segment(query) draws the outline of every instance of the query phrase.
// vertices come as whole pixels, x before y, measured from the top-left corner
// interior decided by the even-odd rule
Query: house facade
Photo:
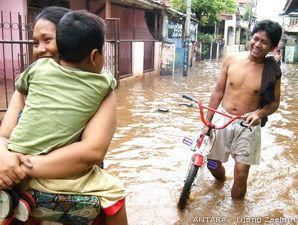
[[[284,48],[283,51],[283,61],[287,63],[298,63],[298,1],[296,0],[288,0],[285,5],[283,15],[282,13],[284,24],[284,34],[281,47]]]
[[[4,0],[0,2],[1,13],[3,17],[1,24],[3,24],[4,30],[2,28],[2,41],[17,41],[30,40],[32,35],[32,29],[35,15],[44,7],[53,5],[57,5],[73,9],[85,9],[105,19],[106,19],[107,29],[106,62],[105,67],[113,73],[118,80],[126,77],[148,73],[158,73],[158,56],[160,55],[159,42],[161,31],[160,21],[161,10],[165,7],[160,3],[154,3],[150,1],[113,1],[77,0],[42,1],[22,0],[11,1],[13,4],[8,4],[8,0]],[[30,55],[30,49],[23,46],[22,52],[19,46],[14,43],[13,48],[13,55],[9,50],[12,46],[7,45],[4,47],[7,54],[2,56],[2,60],[6,59],[7,69],[18,66],[18,58],[20,58],[20,51],[27,59],[25,66],[32,62]],[[14,71],[7,71],[7,77],[13,79],[15,76]],[[21,28],[22,24],[24,24],[24,28]],[[11,66],[12,62],[16,65]],[[7,23],[7,29],[4,28]]]
[[[184,55],[184,45],[183,47],[185,15],[170,8],[167,0],[103,0],[101,1],[93,0],[2,0],[0,2],[1,15],[0,20],[1,27],[0,32],[0,66],[1,96],[0,109],[7,107],[11,95],[14,89],[14,81],[18,74],[26,68],[33,61],[32,56],[32,32],[35,16],[45,7],[54,5],[61,6],[75,10],[84,9],[97,15],[106,20],[107,30],[107,40],[105,48],[105,69],[109,70],[116,78],[120,86],[138,79],[148,76],[160,74],[167,75],[173,75],[176,69],[183,66],[181,62]],[[192,22],[192,37],[195,41],[197,25],[194,20]]]
[[[237,0],[238,6],[237,11],[234,15],[230,15],[230,19],[226,19],[225,22],[224,40],[225,44],[225,50],[228,54],[228,52],[233,52],[244,51],[247,46],[246,46],[249,39],[251,30],[255,22],[254,17],[256,13],[256,9],[257,1],[255,0]]]

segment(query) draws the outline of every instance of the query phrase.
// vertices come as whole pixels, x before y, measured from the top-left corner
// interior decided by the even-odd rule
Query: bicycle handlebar
[[[189,95],[185,95],[185,93],[182,97],[189,100],[194,102],[197,104],[198,104],[200,112],[200,116],[203,123],[209,128],[218,130],[223,129],[233,122],[234,120],[244,118],[240,115],[232,116],[225,113],[209,107],[205,106],[203,106],[202,102],[195,99],[191,96]],[[230,119],[227,122],[221,126],[217,126],[210,121],[206,118],[205,118],[203,110],[206,109],[212,111],[212,112],[220,114]]]
[[[181,96],[186,99],[191,101],[195,101],[195,100],[192,96],[184,94]]]

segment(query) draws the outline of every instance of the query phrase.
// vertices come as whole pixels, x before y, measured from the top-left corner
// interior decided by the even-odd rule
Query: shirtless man
[[[257,23],[252,32],[252,36],[249,43],[249,53],[244,57],[228,56],[224,59],[220,75],[210,98],[209,107],[214,108],[232,115],[244,115],[247,126],[241,126],[241,121],[236,121],[224,129],[216,132],[216,141],[207,160],[216,166],[207,166],[216,180],[225,181],[225,169],[221,163],[228,161],[229,154],[235,159],[234,173],[234,181],[231,193],[232,198],[236,200],[240,200],[244,198],[247,187],[247,181],[250,165],[259,164],[261,140],[260,124],[262,119],[275,112],[279,108],[280,94],[280,78],[281,74],[280,70],[274,72],[273,78],[274,80],[271,90],[271,100],[263,104],[262,88],[264,79],[262,75],[267,60],[266,55],[278,45],[282,32],[282,28],[278,23],[268,20],[264,20]],[[207,118],[215,123],[224,123],[225,118],[208,110]],[[272,76],[272,73],[267,73],[266,76]]]

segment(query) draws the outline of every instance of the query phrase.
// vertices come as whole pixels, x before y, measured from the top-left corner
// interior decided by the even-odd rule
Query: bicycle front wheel
[[[178,207],[181,211],[182,210],[186,207],[187,201],[189,198],[190,192],[194,181],[197,175],[197,174],[199,167],[196,165],[192,164],[188,172],[187,178],[186,179],[184,183],[184,186],[181,193],[178,203]]]

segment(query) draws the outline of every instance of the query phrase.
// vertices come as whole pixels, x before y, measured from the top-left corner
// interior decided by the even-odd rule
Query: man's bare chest
[[[237,65],[229,66],[226,87],[229,88],[237,90],[241,90],[242,89],[246,91],[247,92],[251,92],[256,94],[260,92],[262,77],[263,67],[258,66],[258,67],[247,66],[239,64]]]

